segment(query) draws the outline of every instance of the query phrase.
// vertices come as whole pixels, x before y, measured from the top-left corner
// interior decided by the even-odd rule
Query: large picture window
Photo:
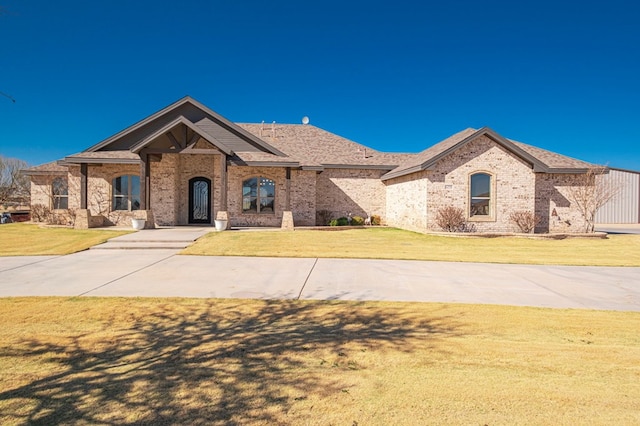
[[[489,217],[492,215],[491,206],[491,185],[491,175],[484,173],[477,173],[470,176],[470,208],[469,217]]]
[[[112,202],[113,210],[127,210],[125,211],[138,210],[140,207],[140,180],[139,176],[131,175],[123,175],[113,179],[112,186],[113,198]]]
[[[68,182],[66,178],[58,177],[53,180],[52,185],[52,195],[53,209],[68,209]]]
[[[243,181],[242,195],[243,199],[242,205],[243,213],[274,213],[275,209],[275,182],[274,180],[262,177],[255,177]]]

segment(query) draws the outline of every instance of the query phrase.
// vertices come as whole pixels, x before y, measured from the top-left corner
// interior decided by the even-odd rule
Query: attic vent
[[[366,148],[363,148],[363,150],[359,148],[358,148],[357,152],[362,153],[363,151],[363,157],[364,159],[371,158],[373,157],[372,153],[368,153]]]

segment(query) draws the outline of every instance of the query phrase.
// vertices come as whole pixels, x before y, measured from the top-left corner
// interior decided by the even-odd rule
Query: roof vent
[[[309,120],[310,121],[308,116],[304,116],[302,119],[302,124],[305,125],[309,124]]]

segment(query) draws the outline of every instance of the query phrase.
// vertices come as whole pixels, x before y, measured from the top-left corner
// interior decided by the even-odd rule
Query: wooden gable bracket
[[[173,145],[177,150],[181,150],[185,148],[186,147],[182,145],[173,134],[172,131],[170,131],[166,133],[166,135]]]

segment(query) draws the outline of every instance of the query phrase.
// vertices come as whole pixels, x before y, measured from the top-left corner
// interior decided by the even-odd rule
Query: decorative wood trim
[[[87,209],[88,176],[88,166],[85,162],[80,165],[80,209]]]
[[[221,177],[221,202],[220,211],[227,211],[227,194],[228,190],[227,185],[228,180],[227,161],[227,156],[224,154],[220,155]]]
[[[290,199],[291,185],[291,168],[287,166],[286,171],[286,184],[285,205],[285,210],[287,211],[291,211]]]
[[[165,134],[176,149],[182,149],[184,148],[182,145],[173,134],[172,131],[170,131]]]

